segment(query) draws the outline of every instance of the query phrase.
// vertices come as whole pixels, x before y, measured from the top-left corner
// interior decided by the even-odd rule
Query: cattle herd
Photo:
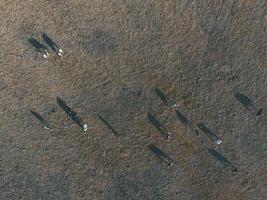
[[[157,87],[154,91],[156,95],[160,98],[164,105],[174,110],[176,114],[177,118],[185,127],[189,129],[198,136],[201,133],[205,134],[214,144],[218,145],[222,143],[222,140],[212,131],[202,123],[195,124],[191,121],[182,113],[177,109],[177,104],[169,100],[163,92]],[[59,97],[57,97],[57,103],[69,117],[72,121],[78,125],[83,131],[87,131],[88,127],[86,124],[71,107],[67,105],[65,101]],[[249,98],[245,95],[238,92],[233,94],[236,99],[252,114],[257,116],[261,115],[263,109],[259,107]],[[227,169],[234,174],[238,171],[234,164],[227,159],[220,153],[212,148],[208,148],[207,151],[211,156],[217,160]],[[160,122],[154,114],[148,112],[147,117],[149,121],[159,132],[166,140],[169,140],[171,136],[171,132]],[[148,145],[148,149],[164,162],[170,167],[174,164],[174,160],[166,153],[161,149],[153,144]],[[35,48],[38,53],[42,58],[47,59],[51,52],[48,47],[40,42],[33,38],[31,38],[27,41]],[[42,37],[44,41],[58,57],[63,58],[63,51],[47,34],[43,33]],[[53,131],[52,125],[38,113],[34,111],[30,110],[30,113],[40,122],[44,129]],[[99,120],[109,128],[115,136],[118,136],[118,133],[108,121],[102,117],[103,116],[98,115]]]

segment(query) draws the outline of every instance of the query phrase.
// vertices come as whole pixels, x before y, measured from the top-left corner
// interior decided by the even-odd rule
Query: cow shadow
[[[260,116],[263,110],[262,108],[257,108],[256,104],[248,97],[245,95],[241,93],[237,92],[235,94],[234,92],[234,97],[248,110],[253,113],[254,113],[258,116],[259,114]]]
[[[188,127],[195,132],[198,137],[199,135],[198,130],[196,126],[194,125],[193,124],[190,120],[186,119],[188,118],[186,117],[178,110],[176,110],[176,114],[178,118],[184,125],[184,126]]]
[[[217,144],[220,144],[222,141],[216,134],[207,127],[203,124],[205,123],[198,123],[197,126],[203,133],[205,133],[206,136],[213,142]]]
[[[108,120],[105,120],[102,116],[98,115],[98,118],[112,131],[117,137],[118,133],[107,121]]]
[[[150,122],[155,126],[162,136],[166,138],[167,140],[170,136],[170,135],[167,130],[161,123],[153,114],[149,113],[147,113],[147,117]]]

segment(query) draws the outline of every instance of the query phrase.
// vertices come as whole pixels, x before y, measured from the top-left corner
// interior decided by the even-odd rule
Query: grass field
[[[265,0],[81,0],[34,0],[14,1],[0,0],[0,7],[0,196],[1,200],[31,199],[58,200],[64,199],[103,200],[258,200],[267,199],[266,187],[267,183],[266,105],[267,91],[266,44],[267,39],[266,30],[267,20]],[[41,36],[43,32],[50,36],[65,51],[62,60],[51,52],[49,59],[43,59],[29,43],[28,39],[32,37],[45,44]],[[194,124],[202,122],[222,139],[221,145],[214,145],[202,132],[198,138],[194,132],[186,127],[176,118],[175,109],[179,110]],[[64,99],[88,125],[89,129],[85,132],[72,122],[56,102],[57,97]],[[238,171],[234,176],[208,154],[207,148],[216,149],[237,167]],[[169,168],[147,149],[148,144],[155,144],[173,157],[174,165]],[[258,116],[248,111],[234,96],[234,92],[240,92],[250,98],[263,112]],[[147,119],[147,112],[154,113],[172,134],[171,138],[168,142]],[[28,110],[33,110],[39,113],[53,125],[54,131],[44,130]],[[173,109],[166,107],[154,91],[156,87],[160,88],[170,100],[176,102],[177,106]],[[98,114],[107,120],[118,133],[116,137],[98,118]]]

